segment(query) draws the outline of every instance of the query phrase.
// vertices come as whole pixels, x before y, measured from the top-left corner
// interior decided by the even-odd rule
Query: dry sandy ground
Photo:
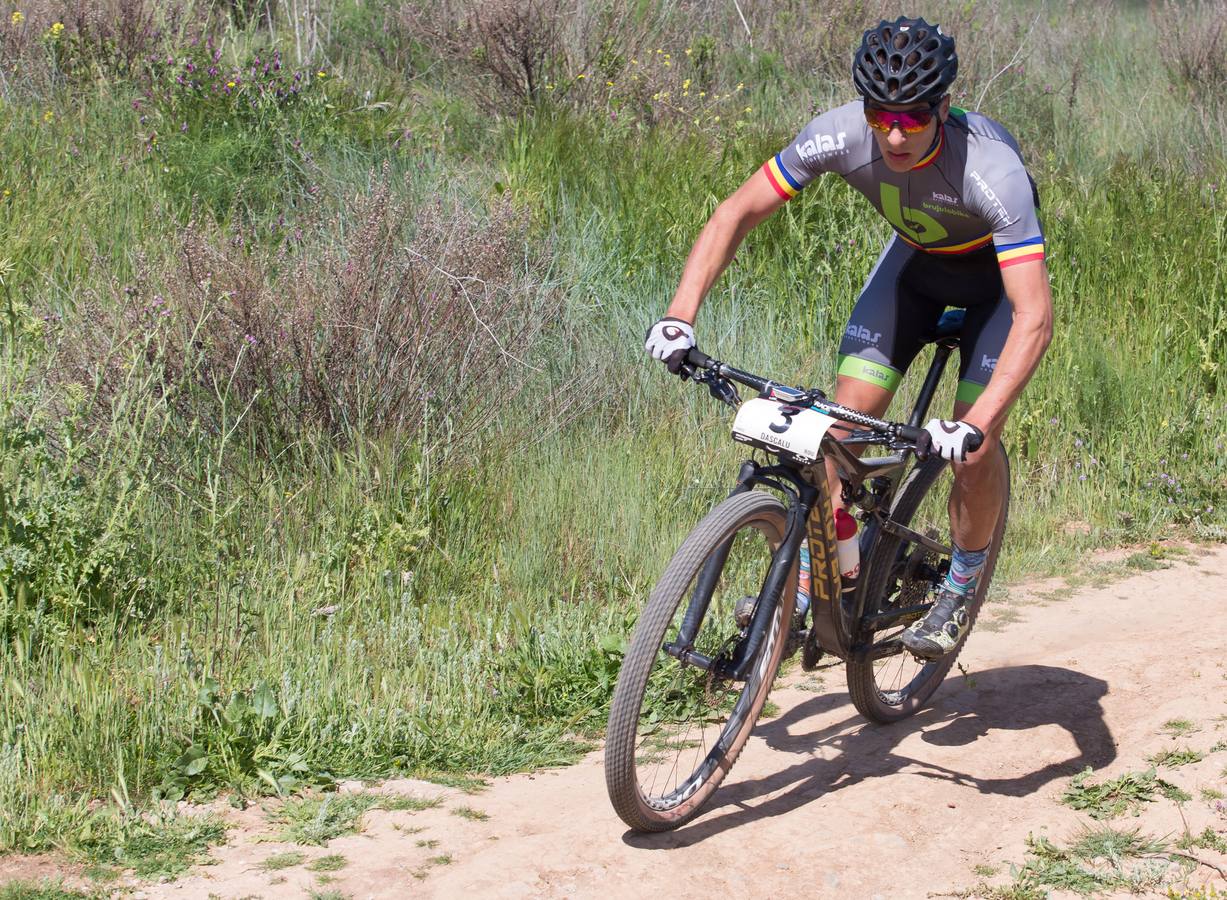
[[[1185,746],[1204,751],[1227,738],[1227,548],[1195,549],[1169,569],[1146,572],[1052,602],[1043,600],[1045,586],[1017,592],[978,628],[960,659],[968,674],[950,677],[926,710],[907,722],[887,727],[869,725],[851,708],[840,668],[787,676],[772,694],[781,715],[762,724],[705,815],[674,834],[632,835],[613,814],[606,797],[599,752],[570,768],[498,779],[475,796],[424,782],[388,782],[377,789],[443,799],[440,807],[420,812],[370,812],[362,834],[335,840],[326,848],[298,848],[253,838],[274,833],[260,810],[245,811],[227,845],[214,850],[216,862],[175,883],[140,888],[146,898],[308,897],[311,891],[338,891],[343,897],[540,898],[701,897],[920,897],[972,890],[984,880],[972,866],[996,867],[991,883],[1007,884],[1009,864],[1024,861],[1028,833],[1068,842],[1091,820],[1057,803],[1071,776],[1090,765],[1105,778],[1148,767],[1147,755]],[[1159,773],[1195,796],[1180,807],[1167,800],[1149,804],[1141,816],[1114,822],[1169,839],[1208,826],[1227,832],[1227,810],[1199,797],[1201,788],[1227,790],[1227,752],[1219,751],[1194,764]],[[270,873],[260,866],[269,856],[294,848],[313,858],[340,853],[349,862],[325,884],[303,864]],[[1190,886],[1227,886],[1213,866],[1200,866],[1186,877]],[[1177,739],[1162,732],[1171,719],[1191,719],[1201,730]],[[1227,871],[1227,856],[1197,849],[1204,860]],[[478,821],[454,813],[464,806],[489,817]]]

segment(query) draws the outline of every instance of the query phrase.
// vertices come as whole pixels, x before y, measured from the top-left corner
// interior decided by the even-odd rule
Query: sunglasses
[[[864,106],[864,114],[866,121],[871,128],[887,134],[896,126],[905,134],[914,134],[923,131],[934,118],[940,101],[926,108],[904,111],[893,111],[867,105]]]

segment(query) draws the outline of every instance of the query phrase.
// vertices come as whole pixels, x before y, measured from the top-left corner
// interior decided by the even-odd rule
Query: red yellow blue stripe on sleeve
[[[763,165],[762,169],[771,185],[778,195],[785,200],[795,197],[803,186],[787,169],[784,165],[779,154],[777,154]]]
[[[1044,241],[1041,235],[1022,242],[995,246],[1000,267],[1003,268],[1030,261],[1044,259]]]

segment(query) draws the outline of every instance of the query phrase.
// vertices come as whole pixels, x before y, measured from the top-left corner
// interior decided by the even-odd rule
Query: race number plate
[[[811,408],[795,406],[757,397],[741,404],[733,424],[732,435],[734,440],[760,447],[769,451],[785,454],[807,464],[818,460],[822,437],[838,420]]]

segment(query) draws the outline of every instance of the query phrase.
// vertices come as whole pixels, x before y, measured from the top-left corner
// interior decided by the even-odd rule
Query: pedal
[[[802,643],[801,669],[806,672],[812,671],[816,668],[824,655],[824,651],[811,634],[807,633]]]
[[[739,599],[735,605],[734,614],[735,621],[738,628],[743,629],[747,628],[750,624],[757,600],[757,596],[747,595]]]

